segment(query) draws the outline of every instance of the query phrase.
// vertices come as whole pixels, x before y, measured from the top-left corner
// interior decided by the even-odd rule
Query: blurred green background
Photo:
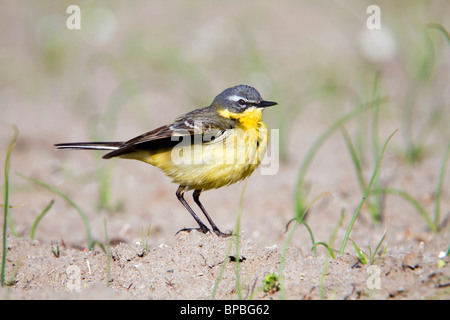
[[[390,98],[390,112],[401,118],[405,150],[426,141],[431,130],[438,130],[446,141],[450,137],[447,129],[449,109],[449,40],[439,27],[447,28],[450,3],[446,1],[231,1],[224,2],[212,1],[13,1],[3,0],[0,4],[0,102],[3,122],[14,123],[25,133],[28,129],[20,123],[25,113],[34,111],[43,112],[63,108],[69,110],[74,117],[92,118],[94,114],[106,117],[101,122],[108,128],[96,128],[100,135],[111,135],[116,128],[119,116],[130,115],[131,135],[173,118],[179,113],[209,104],[214,96],[227,87],[242,83],[257,87],[263,96],[280,102],[280,107],[267,116],[271,126],[282,129],[282,138],[286,138],[293,122],[297,121],[301,110],[306,107],[323,108],[332,118],[366,100],[371,91],[375,73],[380,72],[381,95]],[[381,30],[369,30],[365,23],[370,16],[365,9],[373,3],[381,8]],[[65,24],[70,15],[65,11],[73,3],[81,8],[81,30],[69,30]],[[50,130],[51,122],[44,126]]]
[[[14,163],[15,169],[28,175],[45,176],[52,164],[45,163],[45,171],[38,159],[51,159],[52,143],[81,140],[124,140],[171,121],[179,114],[207,105],[225,88],[239,84],[247,84],[256,87],[265,99],[277,101],[280,105],[267,111],[265,115],[269,128],[280,129],[280,152],[282,161],[291,161],[296,172],[307,150],[299,141],[314,141],[319,134],[301,128],[312,123],[322,130],[343,115],[376,98],[386,98],[380,109],[380,143],[396,128],[400,129],[395,151],[406,163],[413,164],[428,156],[437,156],[440,161],[450,138],[450,55],[449,22],[450,2],[445,0],[429,1],[270,1],[266,0],[250,1],[99,1],[1,0],[0,5],[0,106],[1,113],[0,144],[3,155],[12,136],[12,130],[3,124],[16,124],[20,131]],[[362,160],[371,150],[369,124],[370,116],[360,116],[351,134]],[[71,14],[65,11],[73,3],[81,9],[80,30],[71,30],[65,25]],[[368,30],[367,21],[372,14],[365,11],[372,4],[380,6],[381,30]],[[111,175],[106,163],[98,164],[107,172],[100,175],[106,189]]]
[[[27,124],[21,126],[21,117],[27,112],[66,108],[76,117],[81,115],[86,119],[98,114],[106,117],[98,129],[100,135],[111,135],[123,113],[132,115],[130,135],[146,130],[192,108],[208,105],[214,96],[226,87],[242,83],[256,86],[264,96],[280,102],[280,106],[268,116],[272,127],[281,128],[282,140],[286,141],[291,123],[297,120],[301,109],[310,106],[323,108],[333,117],[365,100],[371,89],[375,72],[381,72],[382,95],[391,98],[390,109],[401,118],[405,152],[415,152],[416,144],[424,144],[431,130],[442,130],[438,132],[448,141],[449,87],[449,44],[443,33],[429,24],[448,27],[449,1],[280,1],[228,1],[223,3],[215,1],[7,1],[0,3],[0,69],[0,100],[3,122],[14,123],[27,134]],[[381,9],[381,30],[370,30],[366,28],[367,6],[377,4]],[[77,4],[81,10],[81,30],[69,30],[66,26],[67,6]],[[282,146],[282,155],[286,158],[286,147]]]

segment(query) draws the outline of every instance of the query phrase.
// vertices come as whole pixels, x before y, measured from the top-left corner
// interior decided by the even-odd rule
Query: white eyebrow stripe
[[[228,100],[236,102],[242,99],[243,101],[244,99],[245,103],[255,104],[258,102],[256,101],[251,101],[246,98],[245,98],[241,96],[236,95],[232,95],[228,97]]]
[[[247,101],[246,99],[240,96],[236,95],[232,95],[228,97],[228,100],[233,101],[238,101],[242,99],[245,101]]]

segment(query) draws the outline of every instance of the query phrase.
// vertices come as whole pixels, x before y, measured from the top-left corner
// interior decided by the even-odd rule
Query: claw
[[[178,235],[178,233],[183,232],[192,232],[190,231],[195,230],[203,233],[206,234],[211,231],[207,228],[184,228],[177,231],[175,235]]]
[[[213,231],[217,236],[225,238],[232,236],[234,234],[231,232],[227,233],[221,232],[219,229],[215,228],[217,229],[213,229]]]

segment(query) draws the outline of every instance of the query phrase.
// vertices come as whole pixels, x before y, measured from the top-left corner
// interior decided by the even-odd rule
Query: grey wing
[[[172,148],[179,143],[181,136],[190,136],[192,142],[201,141],[205,143],[209,143],[215,141],[219,141],[221,137],[224,138],[227,130],[218,128],[214,124],[205,122],[198,122],[191,119],[182,119],[169,125],[165,125],[148,132],[127,141],[122,144],[118,149],[108,153],[103,156],[104,159],[108,159],[130,153],[140,150],[158,150]]]

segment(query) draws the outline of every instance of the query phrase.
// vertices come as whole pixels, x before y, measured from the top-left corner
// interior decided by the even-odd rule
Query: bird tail
[[[67,149],[88,150],[116,150],[120,148],[123,144],[123,142],[76,142],[74,143],[63,143],[55,144],[58,150],[59,149]]]

